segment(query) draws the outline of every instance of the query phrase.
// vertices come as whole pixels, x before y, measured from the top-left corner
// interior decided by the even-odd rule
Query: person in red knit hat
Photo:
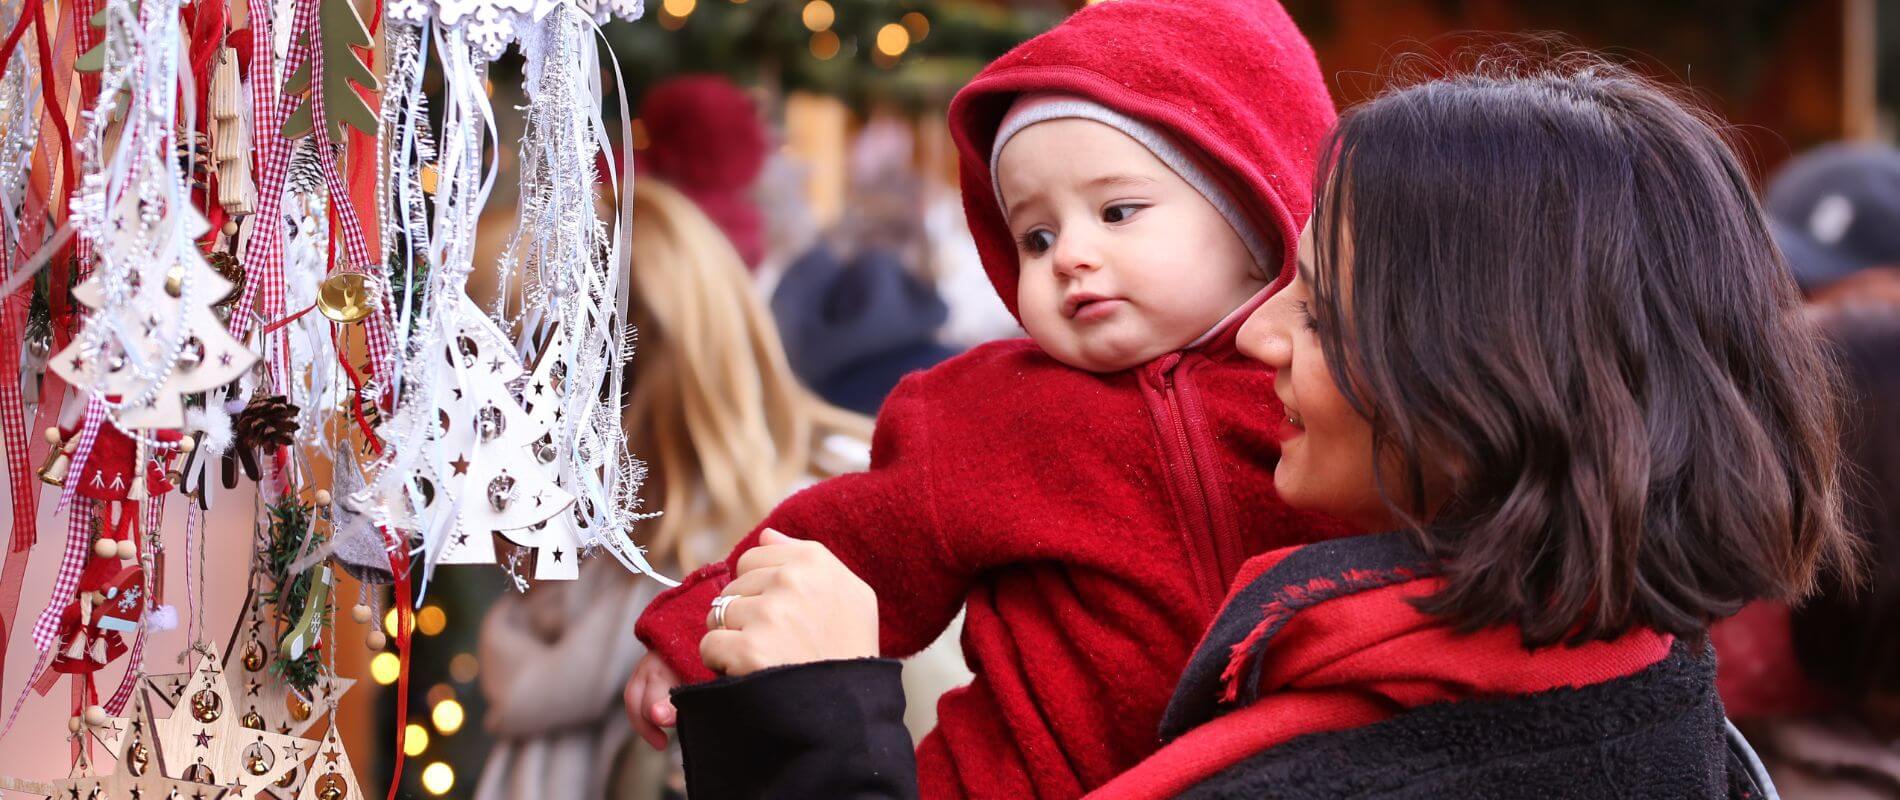
[[[647,135],[648,146],[635,155],[637,173],[661,178],[690,198],[727,235],[749,269],[756,269],[764,255],[764,217],[750,193],[766,162],[768,136],[754,100],[741,88],[721,76],[696,74],[670,78],[651,87],[642,101],[639,116]]]
[[[823,542],[878,591],[883,654],[900,657],[926,646],[966,607],[963,648],[975,680],[940,700],[937,726],[916,751],[927,797],[1075,797],[1099,785],[1149,754],[1170,689],[1242,562],[1251,554],[1346,532],[1337,521],[1287,510],[1271,489],[1280,420],[1267,371],[1235,351],[1236,323],[1290,279],[1298,222],[1307,212],[1314,152],[1335,114],[1311,49],[1282,8],[1269,0],[1145,0],[1088,7],[993,63],[957,95],[950,110],[967,213],[990,279],[1032,338],[988,344],[903,380],[887,399],[877,422],[870,471],[824,482],[785,501],[725,561],[703,568],[652,602],[635,628],[650,650],[625,691],[636,726],[657,746],[673,717],[667,690],[718,675],[702,663],[699,648],[748,616],[744,594],[731,578],[767,526]]]

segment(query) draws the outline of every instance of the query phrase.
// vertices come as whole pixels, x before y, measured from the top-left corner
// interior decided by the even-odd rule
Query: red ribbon
[[[395,800],[401,779],[405,755],[403,745],[406,734],[410,673],[411,633],[413,626],[409,554],[405,543],[384,529],[385,545],[388,550],[394,581],[393,601],[398,617],[396,643],[399,659],[399,674],[397,686],[397,707],[395,716],[396,736],[391,782],[388,789],[388,800]]]

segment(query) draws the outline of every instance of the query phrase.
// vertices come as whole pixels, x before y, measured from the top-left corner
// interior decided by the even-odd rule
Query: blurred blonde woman
[[[633,533],[658,570],[680,575],[725,552],[788,493],[827,476],[865,468],[871,421],[823,403],[793,378],[774,324],[753,292],[739,255],[711,221],[678,191],[651,179],[641,179],[633,194],[630,319],[639,332],[623,420],[631,446],[651,470],[642,491],[648,508],[665,512]],[[524,595],[508,594],[489,611],[480,636],[481,686],[490,707],[484,723],[496,739],[475,798],[656,798],[672,772],[668,759],[645,747],[627,748],[632,732],[620,705],[620,691],[644,650],[631,631],[639,612],[664,586],[629,573],[611,558],[587,561],[577,582],[543,582]]]

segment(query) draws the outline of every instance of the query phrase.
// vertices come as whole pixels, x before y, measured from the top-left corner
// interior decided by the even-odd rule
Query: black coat
[[[1707,645],[1678,642],[1666,658],[1633,675],[1585,687],[1560,689],[1501,699],[1452,702],[1421,707],[1367,726],[1303,736],[1240,761],[1190,789],[1184,796],[1198,798],[1652,798],[1674,800],[1773,797],[1757,786],[1746,745],[1730,734],[1714,684],[1714,654]],[[689,794],[695,800],[727,798],[915,798],[915,764],[902,717],[904,703],[896,661],[870,659],[798,665],[675,690]],[[1312,569],[1375,569],[1394,562],[1396,537],[1356,537],[1365,541],[1329,545],[1327,559],[1287,559],[1254,581],[1285,586],[1303,580]],[[1217,713],[1194,696],[1210,688],[1194,674],[1196,658],[1171,703],[1170,724],[1191,727]],[[1255,604],[1234,603],[1213,626],[1251,628],[1257,620],[1226,618],[1260,613]]]

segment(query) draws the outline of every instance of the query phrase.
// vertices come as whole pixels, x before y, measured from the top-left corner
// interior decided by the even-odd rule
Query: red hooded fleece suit
[[[1128,370],[1100,375],[1062,365],[1026,339],[991,343],[904,380],[887,399],[878,418],[870,471],[827,480],[786,500],[760,525],[822,542],[878,592],[882,653],[901,658],[926,646],[967,605],[963,650],[976,679],[940,700],[938,727],[918,747],[920,781],[924,797],[1075,797],[1106,782],[1159,747],[1157,725],[1182,669],[1247,556],[1337,533],[1337,525],[1288,510],[1272,491],[1277,426],[1285,419],[1265,369],[1235,352],[1233,324],[1204,344]],[[1278,287],[1291,277],[1297,233],[1309,210],[1314,153],[1335,115],[1312,51],[1281,7],[1266,0],[1122,0],[1086,8],[992,63],[955,97],[948,116],[959,151],[966,212],[989,276],[1014,312],[1018,258],[990,181],[989,154],[1001,117],[1019,93],[1053,91],[1085,97],[1161,128],[1193,146],[1282,249]],[[757,530],[724,562],[703,568],[653,602],[637,623],[638,636],[689,683],[710,679],[697,653],[711,599],[729,582],[739,554],[757,543]]]

